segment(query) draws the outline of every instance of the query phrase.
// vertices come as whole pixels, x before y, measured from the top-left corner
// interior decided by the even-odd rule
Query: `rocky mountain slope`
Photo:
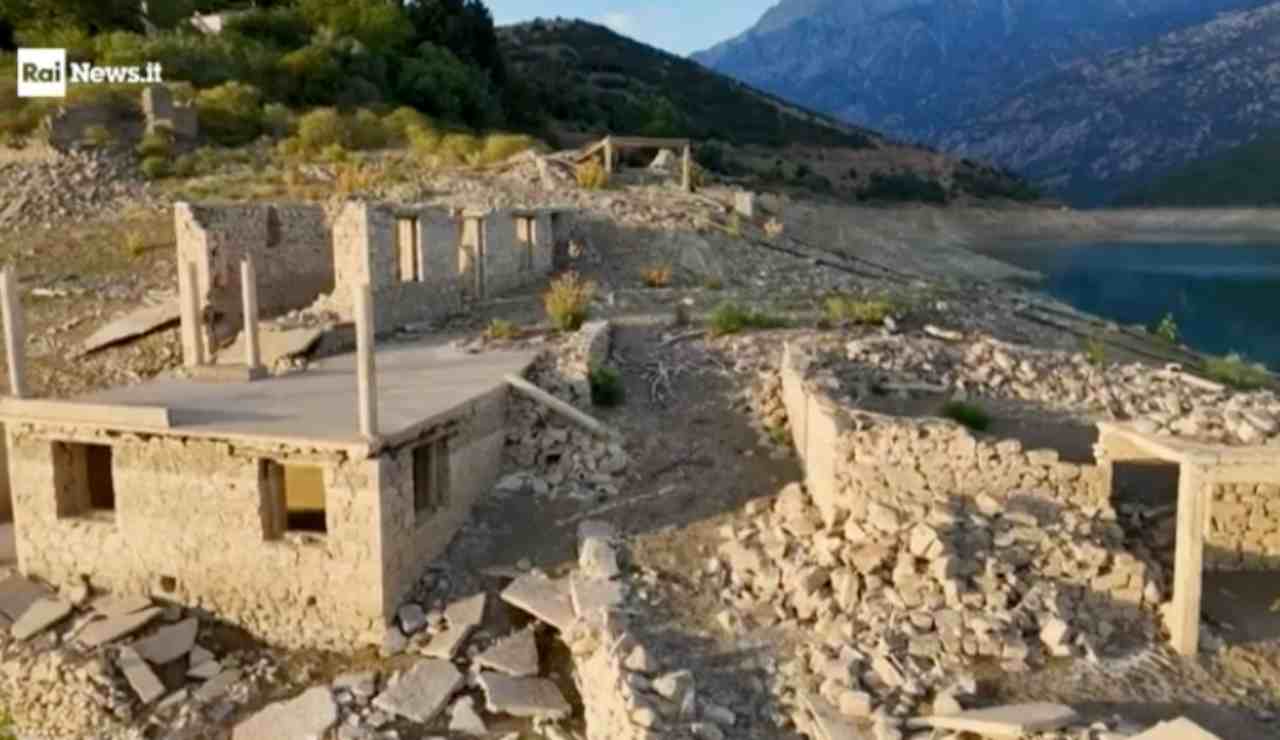
[[[1207,206],[1244,205],[1273,207],[1280,203],[1280,146],[1280,129],[1273,129],[1263,133],[1250,143],[1233,148],[1222,154],[1196,161],[1174,172],[1126,193],[1114,200],[1115,205],[1136,206]]]
[[[1193,161],[1247,142],[1264,130],[1280,124],[1280,2],[1259,8],[1227,15],[1204,25],[1167,35],[1142,47],[1079,61],[1016,92],[1002,104],[972,121],[970,127],[938,137],[943,147],[995,159],[1017,169],[1076,202],[1103,203],[1124,190]]]
[[[1257,0],[1155,0],[1060,2],[1053,0],[858,0],[786,0],[767,13],[753,30],[694,56],[696,60],[768,91],[864,125],[968,155],[988,157],[1026,173],[1075,199],[1097,200],[1092,191],[1119,177],[1137,178],[1206,153],[1211,145],[1240,143],[1243,130],[1268,116],[1266,98],[1274,8]],[[1122,146],[1111,150],[1109,141],[1119,138]]]

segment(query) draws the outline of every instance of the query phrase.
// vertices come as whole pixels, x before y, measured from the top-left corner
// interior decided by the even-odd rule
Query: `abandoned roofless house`
[[[499,470],[509,389],[503,377],[523,372],[534,357],[521,351],[467,354],[449,347],[402,344],[373,349],[373,332],[453,312],[468,298],[476,299],[539,281],[551,270],[558,216],[548,212],[464,213],[350,202],[333,211],[311,206],[176,206],[184,356],[195,379],[164,379],[62,401],[18,397],[0,400],[7,445],[20,571],[58,585],[84,580],[115,593],[144,593],[202,607],[280,644],[348,646],[379,641],[386,625],[431,560],[440,555],[478,497],[491,489]],[[318,298],[355,320],[359,352],[318,361],[302,372],[270,376],[256,369],[258,311],[269,316],[307,305]],[[236,324],[245,327],[245,364],[212,366],[212,350],[234,335]],[[9,274],[6,334],[21,333],[20,310]],[[21,390],[21,354],[10,369]]]

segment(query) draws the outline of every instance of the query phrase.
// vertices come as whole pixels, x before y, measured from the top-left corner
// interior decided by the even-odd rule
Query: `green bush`
[[[513,340],[519,338],[522,333],[520,327],[515,323],[511,321],[500,319],[492,319],[485,332],[486,339],[495,340]]]
[[[1271,386],[1276,381],[1263,365],[1246,361],[1241,355],[1233,353],[1224,357],[1207,359],[1205,365],[1205,375],[1211,379],[1239,390],[1255,390]]]
[[[824,316],[833,323],[846,323],[876,325],[883,324],[886,318],[890,317],[894,311],[894,307],[891,303],[881,300],[858,300],[848,296],[837,295],[827,298],[824,304]]]
[[[115,136],[110,129],[103,125],[92,125],[85,128],[82,135],[82,140],[84,144],[97,148],[107,147],[115,142]]]
[[[1172,313],[1167,313],[1156,326],[1152,329],[1152,333],[1158,338],[1167,343],[1172,345],[1178,343],[1180,334],[1179,328]]]
[[[313,27],[297,8],[289,7],[278,7],[268,9],[254,8],[232,17],[226,24],[223,34],[236,34],[245,38],[262,42],[281,49],[291,49],[306,45],[312,34]]]
[[[444,135],[439,141],[436,152],[446,163],[455,164],[479,164],[484,146],[482,141],[474,135],[466,133],[450,133]]]
[[[168,158],[160,156],[149,156],[142,160],[140,167],[144,175],[149,179],[158,179],[168,176],[171,172]]]
[[[412,144],[411,134],[412,130],[433,131],[435,127],[433,121],[426,115],[412,108],[402,106],[384,117],[382,122],[385,130],[393,143],[400,145]]]
[[[196,104],[201,131],[214,141],[225,146],[240,146],[253,140],[260,134],[262,112],[260,91],[253,86],[238,82],[229,82],[213,88],[202,90],[196,95]]]
[[[153,158],[169,158],[173,156],[174,135],[171,129],[164,127],[159,127],[143,135],[135,150],[144,159]]]
[[[590,159],[577,165],[575,172],[575,179],[580,187],[587,190],[600,190],[608,187],[610,179],[608,172],[601,163],[594,159]]]
[[[745,309],[731,301],[726,301],[719,304],[713,311],[708,321],[711,332],[714,336],[721,336],[738,333],[746,329],[768,329],[779,328],[785,325],[785,321],[780,318],[758,310],[750,309]]]
[[[607,367],[592,368],[589,374],[592,401],[593,405],[609,407],[620,405],[625,400],[625,388],[620,374],[617,370]]]
[[[1096,367],[1100,367],[1105,366],[1107,359],[1107,349],[1105,344],[1102,339],[1096,336],[1092,336],[1085,340],[1083,350],[1088,363]]]
[[[263,107],[261,119],[261,125],[264,132],[278,139],[290,136],[295,131],[296,123],[293,113],[287,106],[279,103],[270,103]]]
[[[984,409],[977,405],[958,401],[950,401],[944,405],[941,414],[944,418],[950,419],[972,430],[981,432],[987,430],[992,422],[992,418]]]
[[[297,120],[297,137],[303,152],[318,153],[334,145],[345,148],[348,142],[348,126],[341,114],[333,108],[318,108],[305,114]]]
[[[392,137],[382,119],[372,111],[365,109],[360,109],[347,122],[347,137],[351,148],[362,150],[377,150],[386,148],[390,144]]]
[[[535,140],[526,135],[504,134],[490,134],[484,138],[481,154],[481,160],[485,163],[495,163],[503,161],[517,154],[533,148],[535,144]]]

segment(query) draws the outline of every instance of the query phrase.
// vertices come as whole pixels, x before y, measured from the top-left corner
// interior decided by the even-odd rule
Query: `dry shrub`
[[[544,304],[546,311],[554,326],[563,331],[577,331],[588,317],[590,303],[595,295],[596,287],[593,282],[585,280],[576,272],[568,272],[552,281],[549,288],[544,295]]]
[[[659,265],[657,266],[649,267],[642,270],[642,279],[645,285],[651,288],[661,288],[668,287],[671,283],[673,271],[671,265]]]
[[[592,159],[578,165],[575,172],[576,179],[579,186],[588,190],[600,190],[609,186],[609,174],[598,160]]]
[[[334,186],[335,192],[341,195],[352,195],[370,190],[378,178],[377,168],[353,163],[345,163],[337,166],[335,173]]]

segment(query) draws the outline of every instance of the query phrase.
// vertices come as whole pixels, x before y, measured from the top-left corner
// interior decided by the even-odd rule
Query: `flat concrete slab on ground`
[[[523,629],[501,639],[474,659],[475,664],[510,676],[521,677],[536,676],[539,671],[539,655],[535,636],[532,629]]]
[[[0,612],[11,620],[18,620],[36,600],[52,596],[52,592],[44,586],[19,576],[14,576],[0,583]]]
[[[567,630],[573,623],[575,615],[567,583],[564,579],[557,581],[535,573],[530,573],[514,581],[501,594],[501,598],[508,603],[532,615],[563,632]]]
[[[367,443],[358,430],[356,356],[346,355],[322,359],[303,372],[276,376],[252,382],[200,383],[173,377],[99,392],[73,399],[78,403],[168,408],[173,433],[197,436],[260,439],[349,446]],[[529,351],[498,351],[470,354],[449,346],[414,344],[383,347],[375,354],[379,436],[387,437],[448,414],[469,401],[504,386],[507,374],[523,374],[537,354]]]
[[[117,665],[141,702],[145,704],[149,704],[162,696],[165,692],[165,687],[146,662],[135,650],[129,647],[122,647],[117,657]]]
[[[91,622],[81,630],[76,639],[82,645],[87,648],[94,648],[111,642],[131,634],[160,616],[162,609],[154,607],[135,612]]]
[[[1222,738],[1207,731],[1187,718],[1183,717],[1167,722],[1163,722],[1135,736],[1130,740],[1222,740]]]
[[[11,628],[11,634],[15,640],[23,641],[39,634],[50,627],[68,617],[72,611],[72,604],[55,598],[40,598],[33,602],[27,609],[13,624]]]
[[[992,738],[1019,738],[1031,733],[1052,731],[1075,721],[1078,715],[1073,709],[1064,705],[1052,703],[1027,703],[972,710],[950,715],[937,715],[911,720],[910,724],[914,726],[973,733]]]
[[[151,599],[144,596],[128,595],[120,596],[106,596],[93,601],[90,605],[93,611],[107,618],[127,615],[139,612],[151,606]]]
[[[198,630],[198,619],[190,618],[175,624],[161,628],[154,634],[138,641],[131,646],[139,655],[150,663],[159,665],[173,661],[190,653],[194,646]]]
[[[175,296],[162,302],[137,309],[102,326],[83,342],[81,352],[87,354],[133,338],[142,336],[178,323],[180,319],[179,299]]]
[[[328,687],[320,686],[309,689],[293,699],[269,705],[235,727],[232,736],[233,740],[315,740],[326,736],[327,731],[338,722],[338,710]]]
[[[274,329],[263,326],[259,333],[259,345],[261,362],[267,367],[272,367],[281,359],[290,358],[305,354],[312,349],[327,331],[327,327],[303,327],[288,329]],[[217,358],[218,364],[233,364],[244,363],[246,358],[243,331],[228,348],[219,351]]]
[[[490,712],[518,717],[556,719],[566,717],[573,711],[555,683],[547,679],[511,677],[491,672],[482,672],[477,680],[486,695],[487,708]]]
[[[374,706],[383,711],[423,724],[430,722],[443,710],[452,696],[463,684],[465,680],[463,675],[450,661],[431,659],[418,662],[372,701]]]

